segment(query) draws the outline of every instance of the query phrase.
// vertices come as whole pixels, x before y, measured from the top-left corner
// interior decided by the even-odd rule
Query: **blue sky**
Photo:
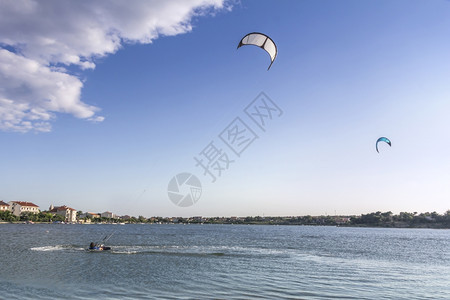
[[[102,1],[84,2],[59,1],[58,7],[51,1],[2,2],[0,11],[12,17],[0,16],[0,79],[0,129],[2,168],[0,175],[0,199],[30,201],[46,209],[50,205],[67,205],[78,210],[100,212],[108,210],[120,214],[152,216],[212,216],[357,214],[375,211],[435,211],[442,213],[450,208],[450,120],[448,116],[450,109],[450,1],[318,1],[272,1],[210,2],[195,1],[115,2],[107,7]],[[197,203],[189,207],[178,207],[168,199],[167,186],[172,177],[181,172],[193,173],[202,183],[202,194]],[[236,161],[213,183],[195,164],[194,158],[212,141]],[[217,137],[236,117],[241,117],[259,136],[238,158]],[[245,116],[244,108],[263,91],[284,113],[268,123],[265,133]],[[235,49],[244,34],[255,31],[269,34],[278,46],[278,56],[268,72],[269,57],[263,50],[250,46]],[[379,154],[375,150],[375,142],[380,135],[389,137],[393,146],[381,145]],[[85,25],[83,17],[94,15]],[[48,25],[49,15],[54,24]]]

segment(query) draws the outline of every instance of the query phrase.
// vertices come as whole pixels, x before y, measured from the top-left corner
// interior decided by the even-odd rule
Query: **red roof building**
[[[4,202],[0,200],[0,211],[6,211],[10,210],[10,206],[9,204]]]
[[[52,205],[51,204],[49,211],[51,213],[56,215],[60,215],[64,217],[65,218],[65,222],[77,222],[77,212],[76,210],[65,205],[61,206],[55,207]]]
[[[33,203],[24,201],[9,201],[10,209],[14,215],[19,216],[23,213],[28,212],[34,213],[38,213],[40,212],[39,207]]]

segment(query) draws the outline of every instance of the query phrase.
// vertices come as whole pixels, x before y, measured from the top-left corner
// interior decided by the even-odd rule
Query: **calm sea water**
[[[252,298],[283,299],[450,299],[450,230],[345,228],[340,227],[215,225],[113,225],[0,224],[0,299],[224,299],[247,299]],[[114,249],[110,252],[94,253],[86,251],[89,242],[102,239],[106,234],[115,233],[107,243]]]

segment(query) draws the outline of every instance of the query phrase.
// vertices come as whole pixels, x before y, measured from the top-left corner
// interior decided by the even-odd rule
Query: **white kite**
[[[256,32],[255,32],[247,34],[243,37],[239,43],[238,48],[245,45],[254,45],[261,48],[266,51],[269,55],[271,60],[271,62],[268,68],[268,70],[269,70],[277,55],[277,48],[273,40],[268,36],[264,34]]]

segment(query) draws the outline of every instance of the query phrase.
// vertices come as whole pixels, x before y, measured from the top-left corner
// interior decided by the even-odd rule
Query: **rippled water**
[[[80,225],[42,224],[0,224],[0,298],[5,299],[137,299],[141,298],[188,299],[245,299],[249,298],[282,299],[450,299],[450,230],[349,228],[335,227],[218,225]],[[107,244],[112,247],[112,251],[93,253],[86,250],[89,243],[100,239],[114,232]]]

